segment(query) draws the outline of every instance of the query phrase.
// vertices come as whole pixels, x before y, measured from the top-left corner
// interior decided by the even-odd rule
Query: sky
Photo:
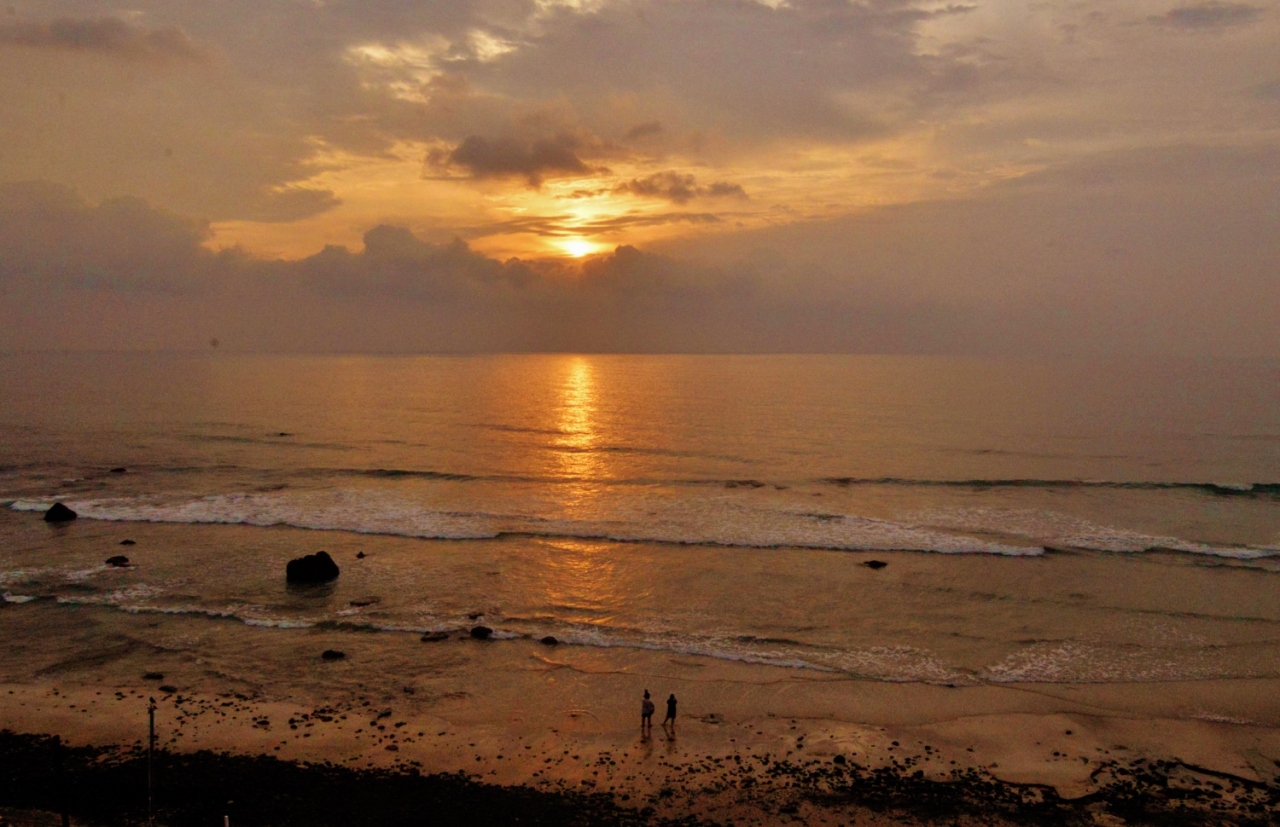
[[[298,352],[813,352],[1280,357],[1280,3],[1273,0],[953,0],[130,0],[123,5],[85,0],[0,0],[0,351],[210,349]]]

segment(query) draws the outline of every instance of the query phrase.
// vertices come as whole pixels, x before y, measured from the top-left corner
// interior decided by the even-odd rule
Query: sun
[[[577,237],[558,241],[557,244],[569,255],[576,258],[583,257],[594,252],[598,249],[598,245],[584,238]]]

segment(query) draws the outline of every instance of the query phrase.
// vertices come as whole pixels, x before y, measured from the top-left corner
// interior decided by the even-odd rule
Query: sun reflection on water
[[[566,360],[556,413],[556,425],[559,435],[552,441],[557,450],[560,474],[566,480],[564,505],[570,509],[584,505],[593,498],[594,482],[603,471],[600,454],[595,450],[599,441],[596,428],[597,408],[595,374],[591,363],[586,357],[576,356]]]

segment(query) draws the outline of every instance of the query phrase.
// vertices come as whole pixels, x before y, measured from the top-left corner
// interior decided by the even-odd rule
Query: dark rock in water
[[[120,541],[119,545],[124,546],[131,546],[136,545],[136,541],[129,539],[125,539]]]
[[[44,516],[44,521],[52,523],[65,522],[75,520],[78,515],[70,508],[60,502],[55,502],[47,511]]]
[[[470,630],[470,635],[473,639],[482,640],[489,640],[494,631],[490,628],[482,625],[474,627]]]
[[[142,675],[144,680],[151,680],[156,681],[163,680],[164,676],[163,673],[157,672],[147,672]]]
[[[342,651],[329,649],[323,652],[321,656],[323,660],[330,661],[344,659],[346,654]]]
[[[359,559],[363,559],[367,556],[366,555],[363,551],[361,551],[356,554],[356,558]]]
[[[170,685],[165,684],[158,687],[159,691],[172,694],[178,691],[177,687]]]
[[[421,642],[441,642],[447,640],[450,635],[446,632],[441,631],[437,632],[427,632],[420,638]]]
[[[318,583],[330,581],[338,577],[340,573],[339,568],[325,550],[318,553],[289,561],[286,572],[287,582],[294,583]]]
[[[874,560],[863,562],[863,566],[876,570],[882,569],[888,565],[885,561]]]
[[[540,641],[543,645],[554,646],[560,644],[557,638],[553,636],[546,636],[540,639]]]
[[[130,564],[129,558],[123,555],[116,555],[106,559],[105,564],[115,567],[128,567]]]
[[[109,473],[116,474],[123,474],[127,472],[127,469],[124,467],[117,467],[110,469]]]

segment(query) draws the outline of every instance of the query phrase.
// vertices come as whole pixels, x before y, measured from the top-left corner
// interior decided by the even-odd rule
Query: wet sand
[[[371,771],[463,774],[473,782],[544,791],[555,802],[565,793],[598,793],[643,819],[692,817],[718,823],[768,823],[795,818],[807,823],[950,823],[955,817],[994,823],[1039,818],[1115,818],[1156,817],[1169,810],[1210,823],[1268,823],[1280,813],[1280,727],[1274,719],[1277,680],[1246,680],[1124,685],[954,687],[797,677],[792,670],[641,652],[591,652],[524,641],[477,641],[457,635],[443,642],[404,642],[439,659],[465,652],[473,675],[487,674],[483,692],[458,688],[451,677],[414,679],[398,689],[342,698],[274,699],[233,678],[154,650],[138,658],[156,670],[127,681],[96,681],[81,666],[73,677],[49,668],[33,681],[0,685],[0,724],[13,732],[57,734],[70,745],[145,745],[147,700],[155,697],[158,744],[166,752],[184,756],[209,751]],[[314,650],[316,670],[358,670],[374,635],[310,630],[275,630]],[[645,686],[682,699],[674,734],[656,725],[650,738],[640,736],[637,699]],[[1164,717],[1165,713],[1226,703],[1240,716],[1231,722]],[[344,651],[343,660],[324,662],[319,656],[326,647]],[[29,605],[5,609],[2,616],[43,608]]]
[[[207,786],[224,776],[232,786],[288,784],[336,784],[352,796],[410,772],[437,785],[403,793],[426,801],[446,788],[450,795],[519,796],[486,816],[492,824],[540,813],[544,823],[563,823],[564,812],[585,813],[583,823],[658,823],[664,818],[753,825],[793,820],[814,824],[1269,824],[1280,818],[1280,679],[1268,677],[1130,682],[898,682],[654,649],[543,644],[533,637],[479,641],[456,629],[438,640],[335,621],[294,628],[254,625],[243,619],[97,603],[119,578],[148,576],[182,558],[226,566],[240,547],[270,554],[273,579],[289,555],[314,545],[318,534],[300,530],[87,523],[51,534],[36,518],[10,516],[9,567],[55,565],[72,572],[92,567],[136,537],[126,550],[140,567],[56,581],[56,595],[0,603],[0,731],[60,736],[70,746],[141,748],[146,742],[148,698],[155,697],[158,743],[171,766],[185,766]],[[1229,629],[1210,649],[1235,658],[1271,657],[1272,560],[1249,569],[1233,561],[1059,555],[1034,562],[885,552],[889,567],[874,576],[850,553],[812,564],[809,582],[838,574],[852,583],[828,598],[873,601],[881,623],[926,631],[941,650],[963,625],[1071,624],[1086,584],[1099,604],[1119,605],[1158,634],[1175,622],[1206,638],[1211,621]],[[423,541],[332,534],[324,540],[346,567],[332,600],[344,606],[366,592],[356,554],[371,568],[423,550]],[[464,571],[482,585],[510,579],[526,545],[489,542],[431,546],[439,572]],[[240,600],[239,572],[210,574],[190,567],[167,572],[165,581],[195,594],[215,582],[229,601]],[[640,736],[638,707],[645,688],[654,694],[661,717],[668,692],[681,700],[675,731]],[[186,780],[166,775],[167,824],[206,823],[218,814],[177,809]],[[908,585],[936,582],[945,616],[915,614]],[[7,754],[11,766],[40,766],[41,741],[17,739]],[[15,796],[11,774],[0,808],[50,809],[51,801]],[[88,808],[76,818],[124,824],[132,815]],[[242,812],[239,823],[284,823],[281,819]],[[763,568],[749,586],[776,582],[780,574]],[[627,546],[627,555],[662,555],[662,548]],[[369,803],[380,825],[401,822]],[[96,764],[86,752],[82,762],[90,786]],[[475,604],[495,584],[458,599]],[[730,552],[679,549],[711,558]],[[721,596],[742,603],[742,588]]]

